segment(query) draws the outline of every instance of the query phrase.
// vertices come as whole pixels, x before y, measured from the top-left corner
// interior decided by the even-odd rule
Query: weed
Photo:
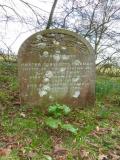
[[[53,129],[56,129],[60,127],[64,130],[70,131],[71,133],[76,134],[77,134],[77,130],[79,130],[71,124],[64,124],[66,123],[62,122],[62,119],[61,119],[63,115],[68,115],[70,112],[71,111],[69,107],[65,105],[55,104],[53,105],[48,107],[48,113],[53,117],[47,117],[45,120],[45,124],[48,126]]]
[[[0,91],[0,102],[1,104],[10,103],[8,102],[12,99],[11,98],[7,92],[6,91],[2,92],[4,91]]]

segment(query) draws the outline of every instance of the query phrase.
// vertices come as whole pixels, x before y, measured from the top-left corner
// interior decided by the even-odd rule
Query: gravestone
[[[74,106],[80,106],[93,105],[95,98],[95,56],[92,48],[90,44],[81,36],[73,32],[67,30],[59,29],[53,29],[49,30],[45,30],[34,34],[25,41],[22,45],[19,50],[18,57],[18,63],[20,87],[20,95],[22,104],[37,105],[49,105],[52,103],[60,103],[69,105]]]

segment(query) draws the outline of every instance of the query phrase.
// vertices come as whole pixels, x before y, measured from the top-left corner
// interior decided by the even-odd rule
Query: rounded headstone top
[[[46,29],[48,30],[44,30],[36,33],[27,38],[23,43],[20,48],[18,52],[18,55],[22,53],[21,50],[26,49],[28,49],[28,47],[31,43],[32,42],[37,45],[39,41],[40,42],[41,40],[41,48],[42,48],[46,47],[46,43],[44,42],[47,42],[47,37],[45,38],[46,37],[43,37],[48,35],[53,38],[59,35],[60,35],[60,39],[61,41],[63,37],[63,40],[65,35],[68,37],[70,37],[70,38],[75,40],[75,44],[76,42],[79,46],[80,45],[83,43],[89,51],[90,54],[94,54],[93,48],[92,47],[88,41],[82,36],[79,34],[75,33],[75,32],[63,29]],[[60,43],[58,38],[57,37],[58,41],[57,42],[56,40],[52,42],[57,45]],[[65,49],[64,46],[63,49]]]

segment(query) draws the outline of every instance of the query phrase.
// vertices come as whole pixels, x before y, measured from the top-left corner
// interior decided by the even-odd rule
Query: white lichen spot
[[[69,60],[69,56],[67,55],[62,55],[62,59],[65,60]]]
[[[54,100],[54,97],[50,95],[49,98],[50,100]]]
[[[42,88],[42,90],[46,91],[50,91],[50,87],[47,83],[47,85],[44,85]]]
[[[78,82],[80,78],[78,76],[77,78],[73,78],[73,82]]]
[[[62,67],[60,70],[60,72],[65,72],[66,70],[66,68]]]
[[[64,36],[65,35],[61,34],[61,38],[64,38]]]
[[[43,49],[44,48],[46,47],[46,43],[38,43],[37,46]]]
[[[47,91],[43,90],[39,90],[39,94],[41,98],[42,97],[46,95],[47,95]]]
[[[61,43],[55,40],[53,40],[53,44],[58,45]]]
[[[41,40],[43,37],[43,36],[39,34],[39,35],[36,36],[37,40]]]
[[[74,95],[73,96],[74,98],[78,98],[80,94],[80,91],[75,91]]]
[[[52,37],[56,36],[54,35],[56,34],[51,34]]]
[[[44,57],[48,57],[49,53],[48,51],[44,51],[43,54]]]
[[[53,57],[54,60],[58,62],[60,61],[60,55],[58,54],[54,54]]]
[[[78,60],[76,60],[72,63],[74,63],[74,65],[80,65],[82,63]]]
[[[52,71],[48,71],[45,73],[45,77],[50,78],[54,75],[53,74]]]
[[[68,48],[65,47],[61,47],[62,50],[66,50]]]
[[[49,83],[49,78],[44,78],[43,82],[47,83],[48,81]]]
[[[56,54],[60,54],[60,50],[56,50],[56,52],[55,50]]]

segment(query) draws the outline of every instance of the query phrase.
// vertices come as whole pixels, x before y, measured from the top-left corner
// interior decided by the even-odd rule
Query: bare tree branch
[[[55,9],[57,4],[58,0],[54,0],[53,6],[52,6],[51,10],[47,24],[46,29],[49,29],[52,24],[52,20],[54,12]]]

